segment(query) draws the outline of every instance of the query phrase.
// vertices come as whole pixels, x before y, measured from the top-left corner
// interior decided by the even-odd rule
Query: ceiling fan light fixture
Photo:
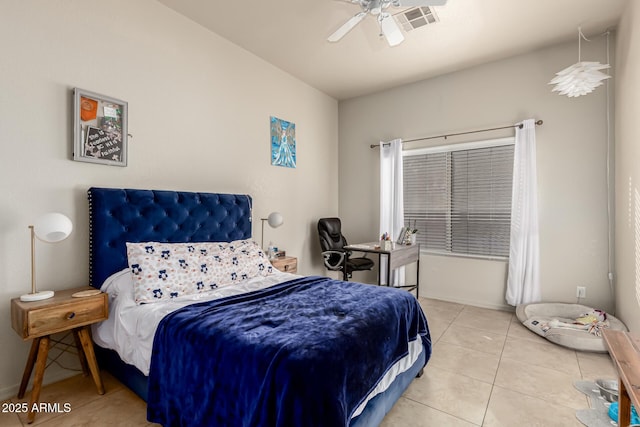
[[[418,7],[439,6],[445,4],[447,0],[351,0],[352,3],[357,3],[361,8],[361,12],[352,17],[327,38],[328,42],[336,42],[340,40],[363,19],[367,14],[371,14],[376,17],[380,25],[382,35],[384,35],[389,45],[393,47],[403,42],[404,38],[402,31],[392,15],[385,11],[389,6],[400,7]]]

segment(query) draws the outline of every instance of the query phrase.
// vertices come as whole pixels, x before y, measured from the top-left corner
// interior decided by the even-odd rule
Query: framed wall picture
[[[127,144],[128,140],[127,125],[127,102],[81,89],[74,88],[74,145],[73,160],[117,166],[127,166]]]
[[[271,156],[271,165],[280,166],[292,168],[296,168],[296,146],[295,123],[286,121],[273,116],[270,116],[270,134]]]

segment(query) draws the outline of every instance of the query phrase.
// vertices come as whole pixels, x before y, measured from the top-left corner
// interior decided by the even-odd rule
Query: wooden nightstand
[[[89,325],[108,319],[108,297],[106,293],[85,297],[71,297],[75,293],[81,291],[95,289],[88,286],[79,288],[57,291],[53,297],[45,300],[30,302],[24,302],[17,298],[11,300],[11,317],[13,329],[25,340],[33,339],[18,395],[19,399],[23,398],[32,372],[35,365],[35,376],[29,404],[28,422],[33,422],[36,414],[30,410],[38,403],[51,340],[50,335],[56,333],[72,330],[74,335],[79,358],[85,376],[91,373],[99,394],[104,394],[104,389],[96,359],[90,334]]]
[[[273,267],[283,272],[290,273],[297,273],[297,257],[286,256],[285,257],[277,258],[270,261]]]

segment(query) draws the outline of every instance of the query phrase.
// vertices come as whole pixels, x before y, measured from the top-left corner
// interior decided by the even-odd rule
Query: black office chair
[[[342,249],[348,245],[346,238],[342,235],[341,228],[341,222],[339,218],[321,218],[318,222],[318,231],[325,267],[331,271],[343,271],[343,280],[347,281],[352,275],[352,271],[358,271],[371,270],[374,265],[373,260],[365,257],[351,257],[351,252]],[[345,264],[345,256],[346,258],[346,269],[344,268]]]

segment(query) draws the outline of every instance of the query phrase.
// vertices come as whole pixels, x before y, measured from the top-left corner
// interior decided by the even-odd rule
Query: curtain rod
[[[403,139],[402,143],[442,138],[447,139],[448,137],[455,136],[477,133],[498,130],[518,127],[518,128],[522,129],[523,125],[522,123],[519,124],[499,127],[483,129],[457,133],[438,135],[439,136],[434,136],[404,140]],[[375,148],[381,146],[380,142],[379,144],[371,144],[369,148]],[[534,123],[537,125],[542,125],[544,121],[538,120]]]

